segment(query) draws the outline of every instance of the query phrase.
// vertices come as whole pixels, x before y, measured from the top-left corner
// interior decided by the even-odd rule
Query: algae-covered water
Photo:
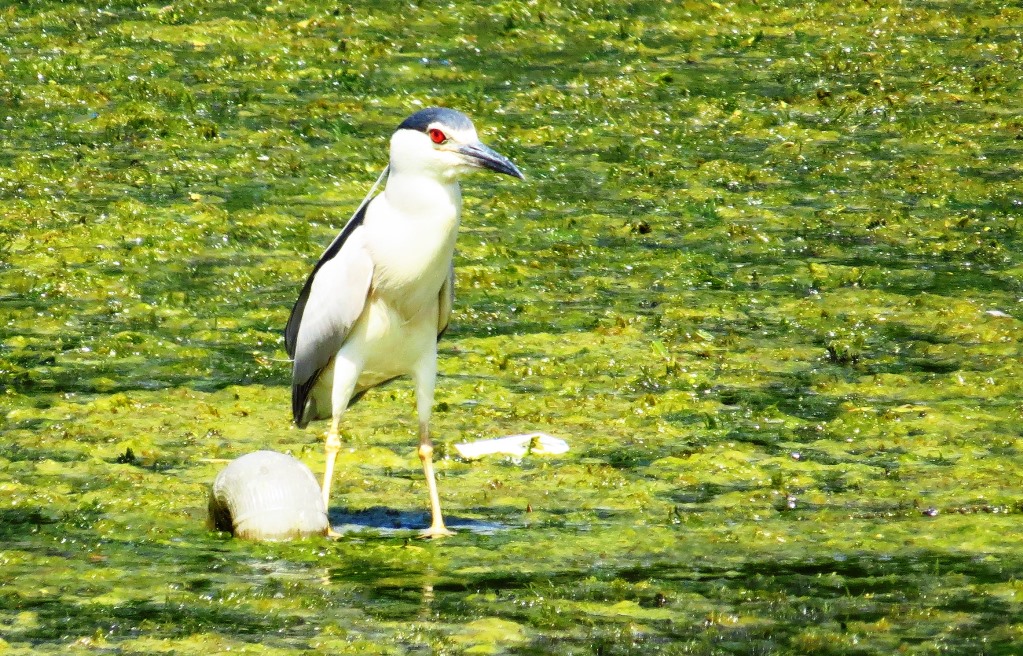
[[[0,3],[0,654],[152,654],[1016,654],[1023,650],[1023,365],[1019,360],[1023,325],[1023,7],[1017,2],[564,2],[126,2]],[[434,424],[443,504],[459,535],[430,543],[412,537],[428,521],[409,383],[372,392],[350,411],[331,512],[335,523],[360,526],[341,538],[254,545],[204,526],[206,487],[228,460],[261,448],[288,451],[322,472],[322,425],[302,431],[289,426],[289,367],[280,333],[304,276],[384,166],[388,135],[407,114],[432,103],[456,107],[473,116],[483,138],[523,168],[526,183],[484,174],[467,181],[453,323],[443,340]],[[535,430],[563,437],[572,447],[564,456],[459,460],[453,443]]]

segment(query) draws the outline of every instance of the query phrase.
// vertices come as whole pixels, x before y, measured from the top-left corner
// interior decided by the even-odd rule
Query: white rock
[[[236,459],[218,474],[212,486],[209,504],[210,523],[215,529],[231,531],[237,538],[276,541],[315,535],[325,535],[328,529],[328,520],[319,485],[309,468],[292,456],[272,451],[257,451]]]

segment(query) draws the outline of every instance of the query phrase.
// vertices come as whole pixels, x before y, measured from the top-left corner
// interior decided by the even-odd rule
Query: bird
[[[402,376],[411,376],[415,392],[419,441],[418,450],[429,494],[431,525],[420,533],[425,539],[453,535],[444,523],[433,464],[433,445],[429,428],[437,375],[437,343],[449,324],[454,298],[453,254],[461,218],[462,201],[459,180],[469,172],[485,169],[524,180],[524,174],[507,158],[481,142],[472,121],[464,114],[451,108],[433,107],[417,111],[402,121],[390,138],[388,165],[357,210],[320,257],[302,287],[285,328],[285,345],[292,364],[292,420],[302,429],[312,420],[331,419],[324,446],[325,464],[322,486],[324,505],[328,509],[336,455],[341,448],[340,429],[343,413],[368,390]],[[386,176],[382,193],[373,194]]]

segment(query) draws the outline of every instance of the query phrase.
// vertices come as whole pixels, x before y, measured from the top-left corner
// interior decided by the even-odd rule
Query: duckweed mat
[[[0,6],[0,654],[212,654],[1017,654],[1023,637],[1022,336],[1023,5],[1018,2],[635,1],[329,2],[289,1],[60,2],[41,0]],[[290,452],[321,473],[323,425],[300,431],[289,426],[290,370],[280,335],[305,274],[386,164],[387,137],[406,115],[438,103],[473,116],[483,138],[523,168],[525,183],[481,175],[466,181],[453,322],[443,340],[434,423],[444,510],[470,529],[435,543],[412,538],[426,508],[410,385],[402,381],[368,395],[348,413],[331,516],[360,526],[340,539],[254,545],[205,528],[206,488],[226,461],[261,448]],[[539,429],[571,444],[563,456],[460,460],[451,445]]]

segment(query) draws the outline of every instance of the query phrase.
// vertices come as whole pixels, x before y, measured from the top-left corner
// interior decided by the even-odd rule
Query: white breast
[[[374,264],[373,292],[407,319],[425,310],[436,307],[438,294],[449,272],[459,225],[461,202],[460,191],[457,184],[449,185],[425,178],[407,179],[391,178],[385,191],[368,207],[365,221],[366,245]]]

